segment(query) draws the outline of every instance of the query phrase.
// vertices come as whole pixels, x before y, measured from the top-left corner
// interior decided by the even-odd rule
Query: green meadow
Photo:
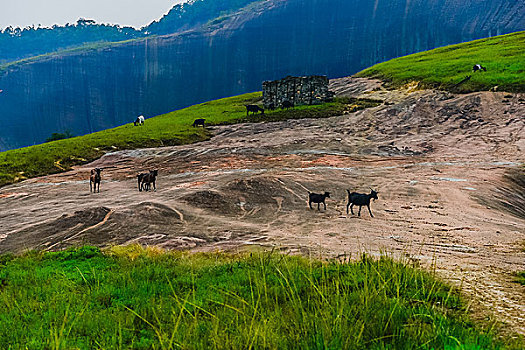
[[[387,256],[376,259],[364,255],[353,262],[325,261],[270,252],[232,255],[223,253],[195,254],[145,249],[138,246],[115,247],[104,251],[89,246],[58,252],[29,252],[19,256],[3,255],[0,260],[0,348],[5,349],[332,349],[520,349],[520,342],[505,343],[495,336],[493,323],[476,324],[470,319],[468,306],[455,289],[439,280],[434,273],[415,268],[407,261],[396,262]]]
[[[518,92],[525,92],[525,31],[443,47],[398,58],[375,65],[358,73],[358,76],[378,78],[388,82],[391,87],[399,87],[412,82],[419,82],[421,87],[427,87],[443,89],[458,92],[467,92],[488,90],[497,86],[499,91]],[[473,72],[472,68],[477,63],[487,68],[486,72]],[[462,84],[456,85],[466,77],[470,75],[472,79]]]

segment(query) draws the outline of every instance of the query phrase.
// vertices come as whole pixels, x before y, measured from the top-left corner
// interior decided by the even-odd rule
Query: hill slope
[[[371,101],[338,100],[319,106],[300,106],[290,111],[266,111],[265,115],[260,115],[247,117],[245,105],[257,102],[261,99],[261,92],[256,92],[204,103],[148,119],[144,126],[136,127],[131,123],[119,127],[81,136],[8,151],[0,153],[0,186],[29,178],[61,172],[69,170],[71,166],[82,164],[96,159],[108,152],[118,150],[186,144],[206,140],[211,134],[204,129],[191,127],[192,123],[195,119],[205,118],[208,125],[246,121],[267,121],[300,118],[328,117],[342,114],[347,108],[355,110],[378,104]],[[347,106],[351,101],[352,107]]]
[[[421,0],[370,1],[324,0],[270,0],[258,2],[183,33],[136,40],[122,44],[51,56],[11,67],[0,74],[0,120],[0,151],[42,142],[53,133],[68,130],[77,135],[105,129],[128,122],[140,114],[150,116],[162,114],[178,108],[222,97],[260,90],[262,81],[293,75],[324,74],[333,77],[345,76],[387,59],[440,46],[519,30],[525,28],[525,5],[521,2],[502,2],[498,0],[480,0],[468,2],[455,0],[429,2]]]
[[[463,92],[486,90],[496,87],[500,91],[525,92],[525,31],[516,33],[444,47],[391,60],[366,69],[357,76],[377,78],[388,82],[393,86],[398,86],[415,81],[426,87],[434,87]],[[471,68],[476,64],[481,64],[488,70],[473,73]],[[472,76],[469,80],[461,83],[467,76]]]

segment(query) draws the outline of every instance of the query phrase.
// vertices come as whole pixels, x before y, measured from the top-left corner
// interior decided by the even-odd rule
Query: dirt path
[[[107,245],[137,243],[200,251],[249,249],[253,247],[276,247],[286,252],[315,254],[330,257],[386,252],[396,255],[409,254],[414,263],[427,265],[435,261],[439,273],[463,288],[518,332],[525,334],[525,288],[515,283],[513,273],[525,269],[525,253],[521,245],[525,238],[525,218],[505,208],[523,205],[523,189],[516,189],[503,175],[525,161],[525,96],[486,92],[457,96],[435,91],[382,91],[377,82],[346,78],[332,82],[332,88],[340,95],[363,96],[385,100],[386,104],[373,109],[323,120],[297,120],[275,123],[247,124],[213,128],[216,135],[212,140],[193,145],[112,153],[93,163],[66,173],[34,179],[0,189],[0,252],[19,251],[30,248],[57,249],[79,244]],[[373,218],[363,209],[360,217],[346,214],[346,190],[365,192],[369,187],[380,190],[379,200],[372,204]],[[160,169],[156,192],[137,192],[136,173],[152,168]],[[331,191],[327,211],[310,210],[306,204],[307,192]],[[100,194],[89,194],[88,172],[92,167],[104,167]]]

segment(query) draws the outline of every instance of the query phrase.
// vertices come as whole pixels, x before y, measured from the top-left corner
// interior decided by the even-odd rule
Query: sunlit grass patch
[[[5,256],[0,259],[0,331],[0,348],[26,348],[36,349],[59,348],[134,348],[138,349],[209,348],[241,349],[260,348],[439,349],[497,349],[505,347],[489,330],[470,321],[467,307],[456,290],[438,279],[431,273],[415,268],[411,264],[385,257],[375,259],[365,256],[354,262],[321,261],[269,252],[235,255],[222,253],[195,254],[129,246],[113,248],[104,252],[92,247],[78,248],[56,253],[31,252],[19,257]]]
[[[486,90],[496,87],[500,91],[525,92],[525,31],[505,35],[448,46],[395,59],[375,65],[362,71],[357,75],[378,78],[384,80],[392,87],[399,87],[415,81],[422,87],[438,88],[460,92],[468,92]],[[474,64],[480,64],[487,68],[487,72],[471,72]],[[470,80],[458,85],[467,76],[471,76]]]

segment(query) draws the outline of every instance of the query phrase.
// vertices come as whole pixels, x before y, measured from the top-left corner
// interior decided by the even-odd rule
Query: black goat
[[[264,114],[264,109],[260,107],[257,105],[245,105],[245,106],[247,110],[247,117],[249,114],[249,112],[252,112],[253,115],[259,112],[260,110],[261,114]]]
[[[354,215],[353,210],[353,205],[359,206],[358,216],[360,217],[361,207],[365,205],[367,206],[371,217],[374,217],[371,211],[370,206],[370,200],[373,199],[375,200],[378,199],[377,192],[371,189],[371,194],[362,194],[354,192],[351,193],[349,190],[347,190],[348,194],[347,215],[349,207],[353,216]]]
[[[284,101],[283,100],[281,107],[282,105],[282,109],[287,109],[287,110],[291,108],[293,109],[294,107],[294,103],[290,101],[286,101],[288,100]]]
[[[144,176],[148,175],[148,173],[141,173],[137,175],[138,184],[138,188],[139,192],[142,191],[142,180]]]
[[[195,127],[200,126],[205,127],[205,119],[197,119],[193,122],[192,126]]]
[[[149,191],[152,183],[154,191],[156,191],[156,178],[158,175],[158,170],[150,170],[150,172],[148,173],[143,173],[136,176],[138,177],[139,191],[145,190],[143,191]]]
[[[100,192],[101,172],[102,169],[98,168],[94,168],[96,169],[92,169],[90,175],[90,192],[97,192],[97,183],[98,185],[98,192]],[[92,187],[93,185],[93,189]]]
[[[487,69],[480,64],[477,64],[473,66],[473,72],[480,71],[487,71]]]
[[[320,203],[323,203],[325,211],[326,209],[326,205],[325,200],[326,198],[330,198],[330,193],[328,192],[323,193],[325,194],[321,194],[311,193],[309,191],[309,205],[310,209],[314,209],[312,207],[312,203],[317,203],[318,205],[318,210],[320,210]]]

